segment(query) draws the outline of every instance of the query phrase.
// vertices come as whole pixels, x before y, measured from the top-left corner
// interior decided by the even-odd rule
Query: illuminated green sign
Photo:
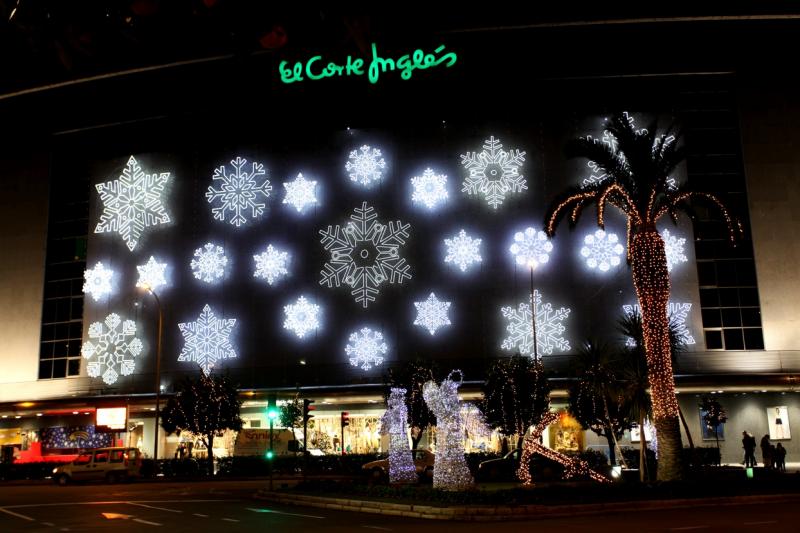
[[[452,67],[457,62],[457,56],[455,52],[444,53],[445,46],[441,45],[436,48],[433,53],[426,53],[420,49],[395,59],[381,57],[378,53],[376,43],[371,43],[372,57],[367,67],[364,59],[348,56],[345,62],[341,63],[329,62],[325,65],[320,55],[314,56],[304,62],[298,61],[289,69],[287,61],[282,61],[279,66],[281,81],[288,84],[305,80],[318,80],[332,77],[355,76],[362,76],[366,73],[371,84],[377,83],[381,73],[399,70],[402,80],[410,80],[415,70],[425,70],[442,65],[446,68]]]

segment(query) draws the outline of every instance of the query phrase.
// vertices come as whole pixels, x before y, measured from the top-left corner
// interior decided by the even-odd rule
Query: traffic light
[[[267,417],[270,423],[277,421],[279,415],[279,411],[277,405],[276,396],[272,395],[268,398]]]
[[[266,457],[268,460],[272,460],[274,457],[274,451],[271,449],[266,452]]]
[[[349,412],[341,412],[341,424],[342,428],[349,426]]]
[[[313,418],[313,414],[310,412],[316,409],[312,404],[315,402],[314,400],[304,399],[303,402],[303,418],[306,423],[312,418]]]

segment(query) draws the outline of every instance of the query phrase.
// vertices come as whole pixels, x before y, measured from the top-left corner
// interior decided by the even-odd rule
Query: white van
[[[139,477],[142,463],[142,457],[140,451],[136,448],[110,447],[85,451],[70,463],[54,468],[52,476],[55,482],[62,486],[74,481],[81,481],[104,480],[109,483],[116,483],[132,478]]]

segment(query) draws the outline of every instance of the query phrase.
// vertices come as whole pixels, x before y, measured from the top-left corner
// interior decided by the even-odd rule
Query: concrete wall
[[[795,237],[800,227],[800,101],[795,90],[785,83],[764,81],[756,88],[745,88],[740,92],[741,128],[744,161],[751,215],[751,224],[764,330],[765,349],[772,351],[800,350],[800,241]]]

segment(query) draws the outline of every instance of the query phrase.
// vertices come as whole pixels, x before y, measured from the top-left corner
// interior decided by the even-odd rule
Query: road
[[[308,531],[354,532],[385,531],[403,532],[452,531],[457,528],[459,533],[508,531],[577,532],[627,531],[692,532],[779,532],[800,530],[800,515],[795,504],[741,505],[647,512],[630,512],[606,515],[497,523],[458,523],[355,513],[313,508],[276,505],[254,500],[252,496],[256,490],[265,486],[265,481],[216,481],[185,483],[135,483],[119,485],[91,485],[60,487],[48,485],[24,486],[0,486],[0,532],[9,533],[32,531],[135,531],[139,533],[164,531],[211,532],[265,531],[298,533]]]

